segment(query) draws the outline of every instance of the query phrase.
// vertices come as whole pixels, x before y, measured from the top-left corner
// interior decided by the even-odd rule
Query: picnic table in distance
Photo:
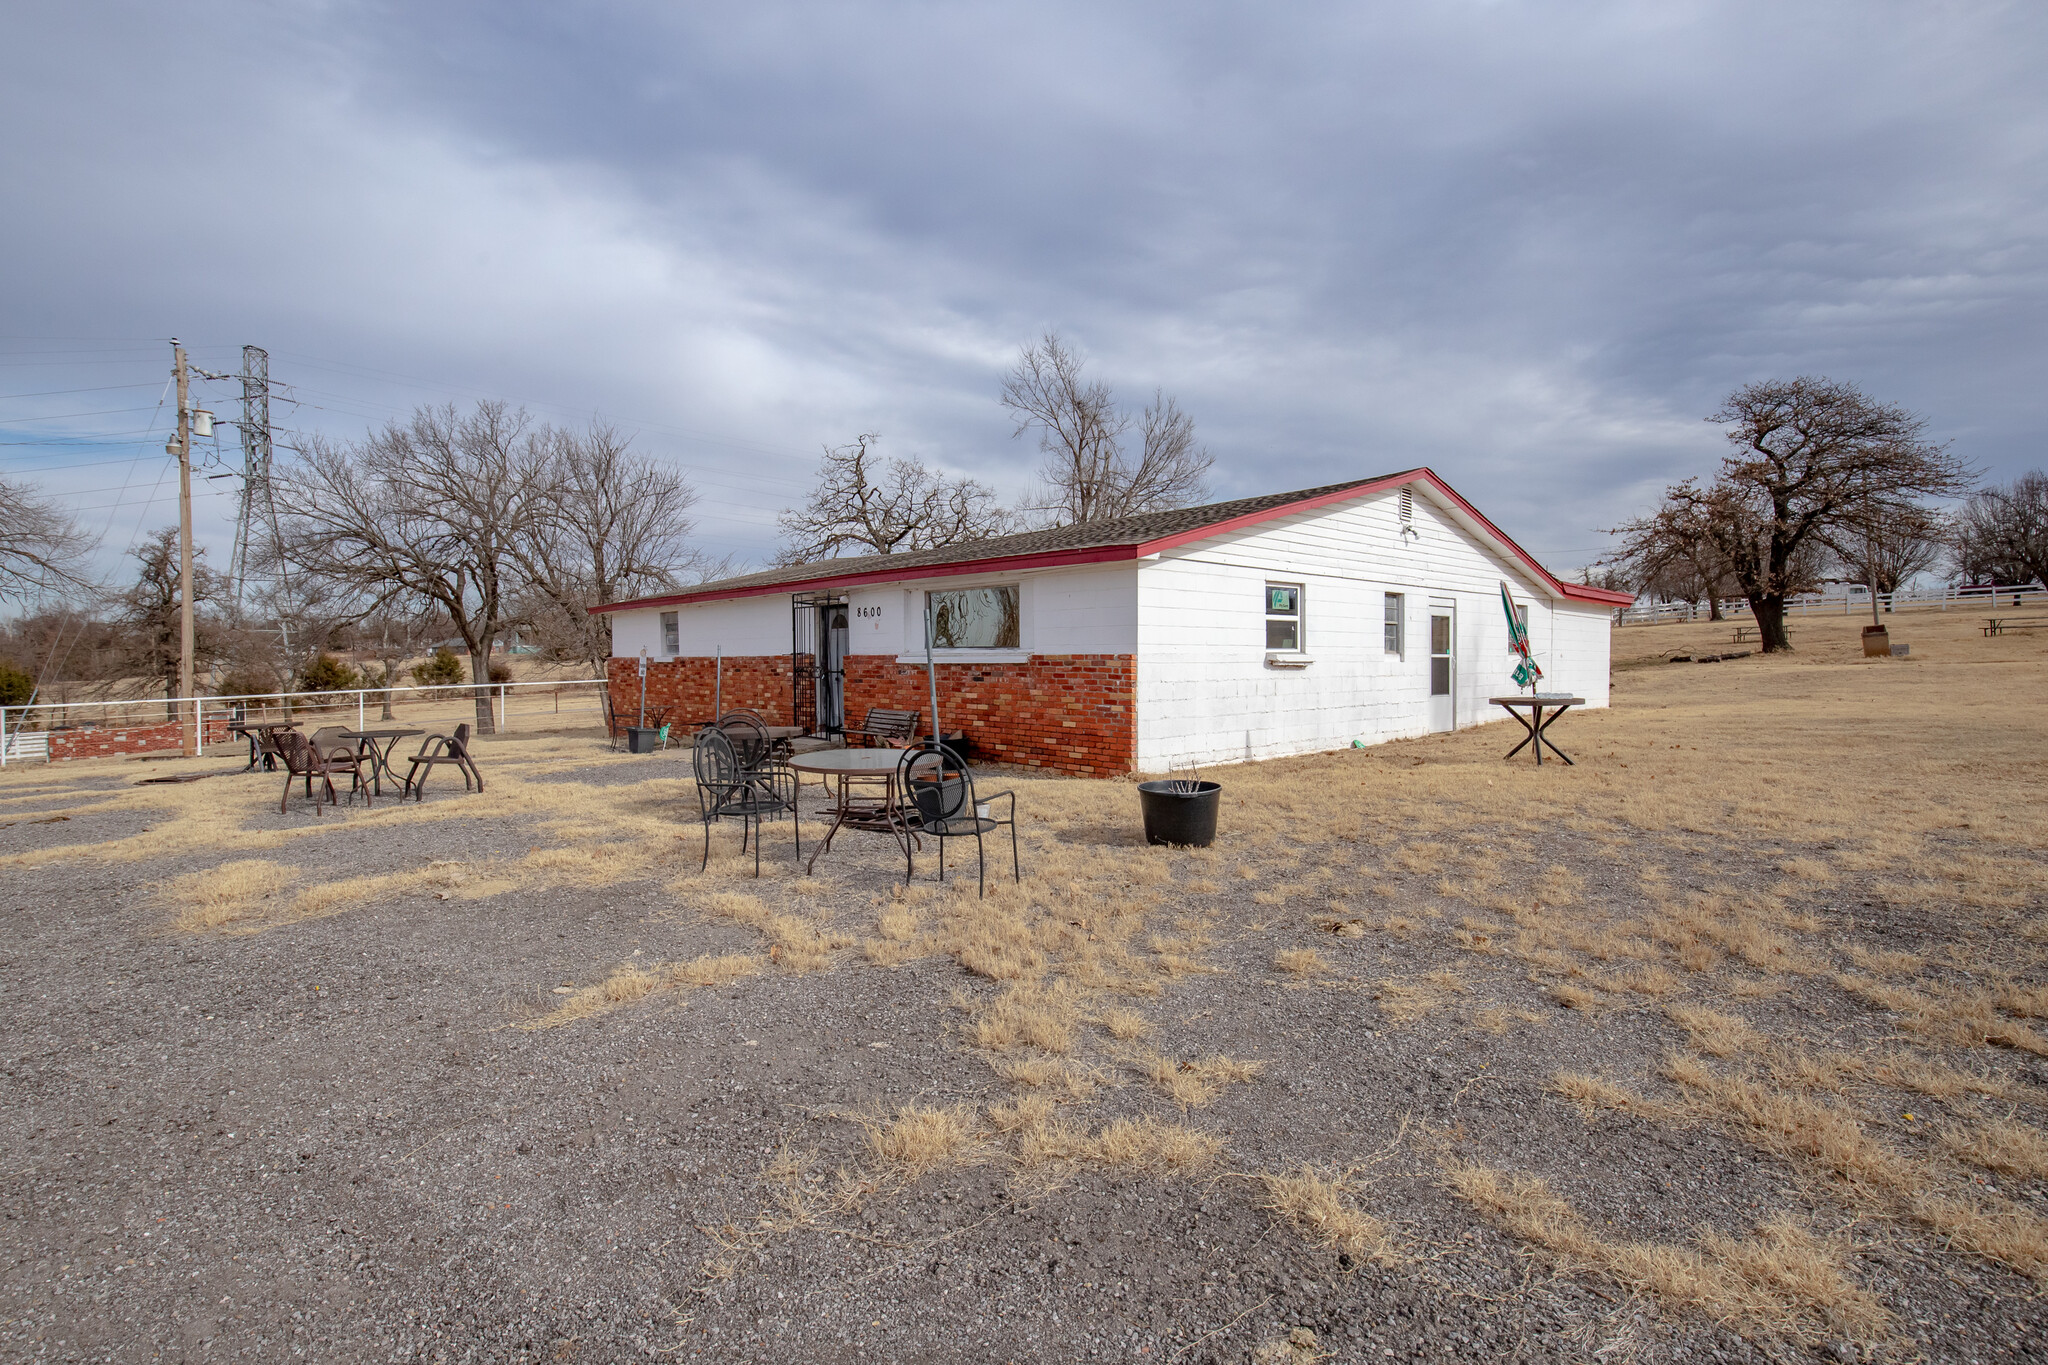
[[[1490,698],[1491,704],[1500,706],[1521,722],[1528,736],[1505,755],[1505,759],[1511,759],[1524,748],[1534,744],[1536,763],[1540,766],[1543,761],[1543,748],[1548,747],[1555,756],[1570,766],[1575,766],[1572,760],[1549,739],[1546,732],[1555,721],[1574,705],[1584,705],[1583,697],[1558,694],[1518,694]]]

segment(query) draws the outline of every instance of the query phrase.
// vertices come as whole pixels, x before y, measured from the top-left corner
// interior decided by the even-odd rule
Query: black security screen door
[[[792,723],[804,727],[807,733],[835,733],[844,728],[844,666],[847,606],[844,595],[818,594],[795,594],[792,599]]]

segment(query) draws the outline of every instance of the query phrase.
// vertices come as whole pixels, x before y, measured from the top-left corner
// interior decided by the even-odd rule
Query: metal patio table
[[[910,867],[917,837],[902,808],[897,776],[903,750],[835,749],[794,755],[785,761],[796,772],[831,779],[834,784],[833,805],[827,809],[834,822],[806,865],[807,873],[814,869],[818,857],[831,846],[832,839],[842,826],[873,830],[888,830],[896,840]],[[854,802],[852,788],[879,785],[884,789],[880,802]]]
[[[1519,694],[1489,698],[1490,702],[1506,710],[1520,722],[1528,735],[1504,757],[1510,760],[1524,748],[1533,744],[1537,766],[1543,763],[1543,748],[1548,747],[1555,756],[1570,766],[1575,766],[1572,760],[1550,740],[1545,732],[1560,717],[1574,705],[1584,705],[1584,698],[1557,694]]]
[[[356,742],[358,758],[368,757],[374,794],[381,797],[381,776],[391,775],[396,783],[399,779],[390,767],[390,756],[397,743],[402,739],[424,734],[426,730],[419,728],[384,727],[342,731],[342,738]],[[378,744],[379,739],[384,741],[381,751]]]

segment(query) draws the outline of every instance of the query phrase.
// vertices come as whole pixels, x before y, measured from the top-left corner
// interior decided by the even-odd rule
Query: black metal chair
[[[704,850],[699,871],[707,867],[711,824],[720,819],[742,820],[744,854],[750,836],[754,847],[756,877],[760,870],[761,821],[788,813],[792,820],[797,858],[801,860],[801,837],[795,774],[785,766],[765,761],[752,766],[743,763],[725,729],[711,725],[698,733],[691,749],[704,837]]]
[[[1013,881],[1022,881],[1016,833],[1014,792],[1006,791],[978,796],[971,768],[953,748],[927,740],[921,746],[906,750],[898,765],[899,786],[917,819],[913,827],[920,836],[930,835],[939,842],[939,876],[944,881],[946,840],[972,837],[977,845],[978,895],[985,896],[985,834],[1005,826],[1010,829],[1013,857]],[[1008,800],[1007,816],[998,819],[992,815],[992,802]]]
[[[399,798],[401,804],[407,795],[412,795],[417,803],[423,803],[424,783],[434,767],[444,764],[452,764],[463,777],[466,791],[472,790],[472,778],[475,792],[484,791],[484,781],[467,749],[471,728],[466,721],[457,725],[452,735],[430,734],[423,739],[419,752],[409,758],[409,768]]]

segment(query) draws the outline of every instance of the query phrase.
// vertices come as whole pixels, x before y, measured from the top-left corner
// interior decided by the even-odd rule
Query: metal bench
[[[842,733],[850,746],[858,737],[866,747],[906,747],[918,734],[922,711],[870,707],[861,727],[847,729]]]

